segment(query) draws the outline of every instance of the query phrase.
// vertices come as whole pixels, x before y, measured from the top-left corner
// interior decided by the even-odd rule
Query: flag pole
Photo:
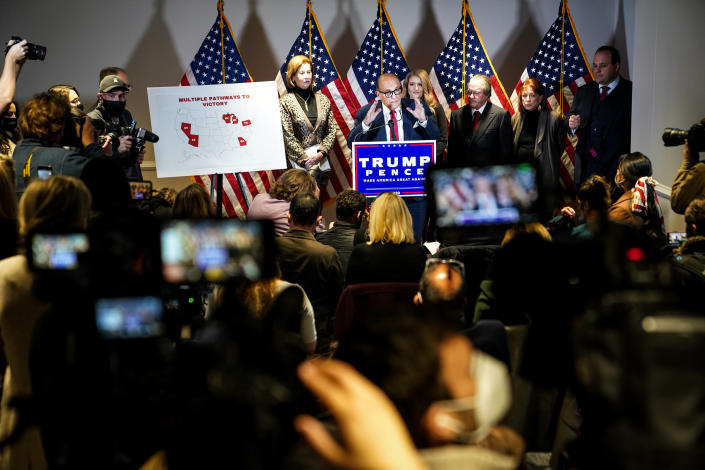
[[[308,39],[309,59],[311,60],[312,68],[312,75],[313,75],[313,67],[312,44],[312,33],[311,10],[311,0],[307,0],[307,5],[308,27]],[[315,89],[315,82],[312,77],[312,83],[314,86]]]
[[[565,50],[565,32],[566,10],[566,0],[561,0],[562,35],[561,40],[561,65],[559,83],[560,89],[559,100],[559,114],[562,119],[564,115],[563,108],[564,110],[564,94],[563,90],[564,86],[564,72]]]
[[[221,71],[222,83],[225,84],[225,80],[224,47],[224,11],[223,13],[224,0],[219,0],[217,6],[218,10],[220,34],[221,58]],[[216,214],[217,218],[222,218],[223,192],[223,173],[215,173],[216,187]]]
[[[463,40],[462,63],[462,95],[463,103],[466,103],[467,99],[466,94],[466,34],[466,18],[467,4],[467,0],[462,0],[462,8],[463,30]]]
[[[380,36],[380,75],[384,74],[383,65],[384,36],[383,31],[383,7],[385,0],[378,0],[379,12]]]

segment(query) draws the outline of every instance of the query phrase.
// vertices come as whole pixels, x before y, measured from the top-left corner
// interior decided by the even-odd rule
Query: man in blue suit
[[[371,103],[360,108],[356,114],[355,126],[351,131],[348,137],[348,145],[351,149],[354,142],[375,141],[400,141],[423,140],[436,140],[439,136],[439,130],[430,108],[419,100],[401,98],[402,86],[397,76],[390,73],[379,75],[376,85],[376,92],[377,98]]]
[[[346,142],[352,150],[353,142],[389,141],[438,140],[440,133],[434,115],[428,106],[417,99],[402,98],[402,84],[396,75],[389,73],[379,75],[376,84],[376,97],[373,102],[360,108],[356,114],[355,126],[351,131]],[[414,232],[418,241],[422,240],[425,223],[425,197],[407,197],[405,200],[412,216]]]

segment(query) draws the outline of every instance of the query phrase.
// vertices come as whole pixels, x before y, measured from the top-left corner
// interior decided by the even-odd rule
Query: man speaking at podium
[[[376,99],[371,103],[360,108],[356,114],[355,127],[351,130],[347,141],[348,145],[352,150],[353,142],[437,140],[440,134],[439,129],[432,112],[428,106],[417,99],[402,98],[402,85],[397,76],[391,73],[387,73],[379,76],[376,82]],[[425,201],[423,197],[406,197],[406,202],[412,216],[414,231],[418,241],[421,241],[425,220]]]

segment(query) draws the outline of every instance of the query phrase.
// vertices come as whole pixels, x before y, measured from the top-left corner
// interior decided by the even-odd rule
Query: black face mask
[[[103,100],[102,105],[111,116],[112,117],[119,117],[123,112],[125,110],[126,102],[122,101],[113,101]]]
[[[0,128],[5,131],[10,132],[14,131],[16,129],[17,125],[17,118],[11,118],[3,117],[0,121]]]
[[[83,103],[81,103],[75,107],[77,108],[77,109],[81,111],[84,111],[84,107]]]

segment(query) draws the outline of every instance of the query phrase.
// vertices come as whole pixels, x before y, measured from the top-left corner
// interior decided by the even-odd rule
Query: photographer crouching
[[[144,159],[145,153],[143,140],[155,142],[158,138],[144,129],[135,129],[131,114],[126,108],[127,99],[131,86],[118,75],[108,75],[101,79],[99,86],[98,101],[96,108],[88,113],[88,117],[92,120],[95,127],[103,139],[110,138],[113,150],[113,155],[118,158],[129,180],[142,181],[142,175],[140,166]],[[135,131],[141,131],[149,135],[143,139]]]
[[[700,122],[696,123],[687,131],[668,128],[664,131],[663,138],[665,146],[674,146],[684,144],[683,154],[684,158],[681,166],[675,176],[672,184],[671,205],[674,212],[683,214],[691,201],[699,197],[705,197],[705,162],[699,162],[699,152],[705,150],[705,117]]]

